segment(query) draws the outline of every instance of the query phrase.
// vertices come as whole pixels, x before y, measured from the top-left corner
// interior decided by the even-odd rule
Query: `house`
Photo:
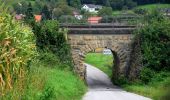
[[[160,9],[160,10],[164,15],[169,16],[170,16],[170,8],[166,8],[164,9]]]
[[[81,15],[80,14],[80,13],[76,11],[73,11],[73,15],[76,19],[80,20],[84,17]]]
[[[85,4],[82,6],[82,10],[83,9],[86,11],[93,13],[98,13],[99,10],[102,9],[102,6],[98,5],[90,4]]]
[[[102,18],[103,17],[89,17],[87,21],[89,22],[87,23],[94,24],[98,24],[99,22]]]
[[[112,51],[111,50],[106,48],[106,49],[103,50],[103,54],[106,55],[112,55]]]
[[[35,20],[36,22],[40,22],[42,19],[42,15],[34,15]]]
[[[24,19],[25,15],[21,14],[16,14],[15,17],[16,20],[20,20]]]

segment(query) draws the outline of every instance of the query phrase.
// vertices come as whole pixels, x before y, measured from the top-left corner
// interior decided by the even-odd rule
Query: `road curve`
[[[87,76],[86,80],[89,88],[88,92],[84,95],[83,100],[152,100],[150,99],[133,93],[127,92],[123,90],[116,86],[114,86],[109,78],[105,73],[94,67],[88,64],[85,64],[87,68],[86,67],[87,72]]]

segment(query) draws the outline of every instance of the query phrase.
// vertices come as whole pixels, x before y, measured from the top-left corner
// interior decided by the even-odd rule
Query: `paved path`
[[[84,64],[87,66],[87,78],[86,80],[89,88],[88,92],[84,95],[83,100],[152,100],[150,99],[133,93],[127,92],[117,87],[112,84],[109,78],[105,73],[94,67],[88,64]]]

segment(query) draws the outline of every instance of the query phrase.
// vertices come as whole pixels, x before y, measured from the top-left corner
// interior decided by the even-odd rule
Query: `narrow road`
[[[84,64],[87,66],[87,78],[86,80],[89,88],[88,92],[84,95],[83,100],[152,100],[150,99],[133,93],[127,92],[123,90],[116,86],[114,86],[109,78],[105,73],[94,67],[88,64]]]

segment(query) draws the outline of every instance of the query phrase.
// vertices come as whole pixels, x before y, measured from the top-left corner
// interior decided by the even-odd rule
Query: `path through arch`
[[[85,63],[87,75],[86,81],[88,85],[89,89],[87,93],[84,95],[83,100],[152,100],[150,99],[133,93],[127,92],[121,89],[116,86],[113,85],[109,78],[106,74],[95,67]]]

